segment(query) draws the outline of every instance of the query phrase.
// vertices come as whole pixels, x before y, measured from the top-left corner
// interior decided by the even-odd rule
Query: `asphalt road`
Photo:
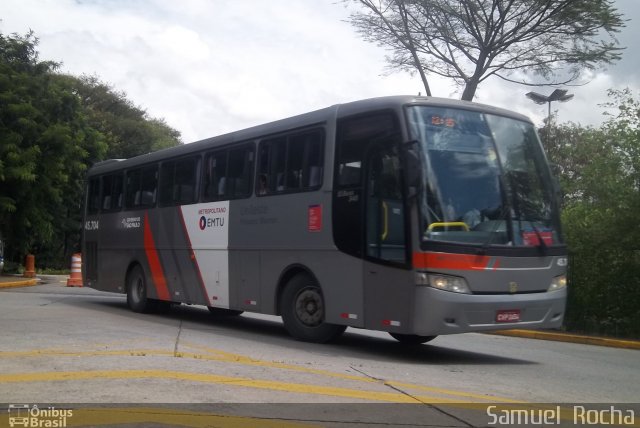
[[[567,426],[576,426],[571,414],[575,403],[605,408],[634,408],[638,416],[640,397],[640,351],[480,334],[441,336],[429,344],[412,347],[403,346],[384,333],[349,329],[336,343],[322,345],[297,342],[287,335],[279,318],[249,314],[231,318],[215,318],[203,307],[179,305],[166,314],[139,314],[129,311],[124,297],[84,288],[69,288],[52,276],[44,284],[33,287],[0,290],[0,403],[45,408],[68,404],[76,410],[72,418],[65,419],[66,426],[92,426],[101,424],[136,423],[140,426],[154,426],[159,423],[187,426],[285,426],[362,426],[374,423],[396,426],[485,426],[493,421],[487,409],[493,403],[502,403],[491,412],[507,407],[545,409]],[[0,427],[9,420],[0,415]],[[41,417],[62,418],[53,413]],[[604,413],[590,413],[595,418]]]

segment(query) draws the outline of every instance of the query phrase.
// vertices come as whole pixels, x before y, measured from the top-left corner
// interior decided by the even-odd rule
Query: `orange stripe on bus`
[[[148,213],[145,213],[144,222],[144,246],[146,255],[150,268],[154,285],[155,286],[158,298],[162,300],[170,300],[170,297],[165,277],[155,244],[150,226]]]
[[[456,254],[429,252],[423,253],[417,252],[413,254],[413,264],[414,268],[418,268],[425,269],[430,268],[460,270],[484,270],[488,267],[491,257],[482,255]]]

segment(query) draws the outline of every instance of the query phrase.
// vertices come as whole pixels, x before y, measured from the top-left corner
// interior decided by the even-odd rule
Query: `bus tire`
[[[147,297],[147,289],[146,278],[143,269],[138,265],[131,270],[127,276],[127,304],[132,311],[140,313],[150,312],[154,307],[152,300]]]
[[[321,290],[317,283],[307,274],[298,274],[287,283],[281,296],[281,313],[285,328],[289,334],[297,340],[318,343],[326,343],[340,336],[345,331],[346,326],[325,323],[325,305]]]
[[[398,341],[403,344],[410,345],[416,345],[423,344],[429,342],[437,337],[436,335],[432,336],[423,336],[410,334],[390,333],[389,334]]]
[[[208,306],[207,308],[214,317],[229,317],[238,316],[244,313],[244,311],[240,310],[235,310],[223,308],[220,308]]]

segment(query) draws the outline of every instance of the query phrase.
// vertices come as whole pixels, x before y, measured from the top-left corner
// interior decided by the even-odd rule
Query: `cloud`
[[[146,109],[151,116],[163,118],[182,133],[185,143],[339,103],[375,96],[424,93],[419,77],[403,73],[385,74],[384,50],[361,40],[345,20],[349,11],[342,2],[311,0],[253,0],[231,2],[222,0],[140,0],[133,2],[121,0],[3,0],[0,4],[0,31],[24,33],[32,28],[40,39],[41,58],[64,62],[62,70],[74,74],[94,74],[125,92],[134,103]],[[638,58],[629,47],[620,65],[590,76],[589,85],[570,89],[576,96],[570,103],[555,105],[561,121],[570,120],[582,123],[598,123],[601,115],[596,105],[605,100],[606,89],[610,87],[638,86]],[[489,80],[480,87],[477,101],[513,109],[529,115],[540,124],[546,115],[546,107],[535,105],[523,96],[530,88],[506,84],[499,80]],[[436,96],[457,97],[456,89],[448,81],[433,78],[430,82]],[[636,39],[640,26],[629,23],[620,41]],[[634,11],[635,0],[618,0],[621,9]]]

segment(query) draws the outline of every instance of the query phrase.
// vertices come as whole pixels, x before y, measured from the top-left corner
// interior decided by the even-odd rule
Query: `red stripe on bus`
[[[144,224],[144,246],[146,255],[150,268],[154,285],[155,286],[158,298],[162,300],[170,300],[170,297],[165,277],[153,237],[149,221],[148,213],[145,213]]]
[[[485,270],[489,264],[491,257],[482,255],[456,254],[429,252],[422,253],[417,252],[413,254],[413,264],[414,268],[429,269],[427,268],[460,270]],[[498,266],[496,265],[494,269]]]

